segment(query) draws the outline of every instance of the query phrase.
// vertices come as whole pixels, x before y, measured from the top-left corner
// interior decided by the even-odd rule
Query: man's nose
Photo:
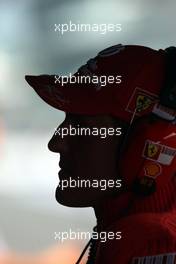
[[[48,149],[53,152],[59,153],[63,152],[66,152],[68,148],[68,139],[69,135],[62,134],[62,128],[64,127],[65,131],[66,129],[66,125],[62,125],[58,127],[55,131],[55,132],[50,140],[49,139],[48,145]]]

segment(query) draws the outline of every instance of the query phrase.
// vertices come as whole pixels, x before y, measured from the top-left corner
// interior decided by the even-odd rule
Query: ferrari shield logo
[[[147,91],[137,87],[134,91],[130,98],[126,107],[126,111],[133,113],[136,111],[136,114],[141,115],[139,114],[144,114],[149,112],[152,111],[153,108],[158,99],[157,95],[151,93]]]
[[[138,95],[136,101],[136,106],[137,112],[140,112],[145,110],[150,107],[151,103],[152,105],[152,100],[148,97],[144,95]]]
[[[151,143],[149,144],[148,145],[147,152],[147,156],[150,158],[155,157],[159,149],[159,147],[155,144]]]

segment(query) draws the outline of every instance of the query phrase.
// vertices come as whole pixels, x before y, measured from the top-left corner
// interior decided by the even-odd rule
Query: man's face
[[[78,207],[82,207],[93,206],[101,201],[102,198],[105,197],[113,192],[113,188],[104,188],[108,180],[115,181],[117,178],[117,147],[121,136],[119,136],[120,126],[119,124],[115,123],[115,119],[110,116],[101,115],[93,116],[73,114],[66,114],[65,120],[63,122],[57,129],[48,144],[49,151],[60,153],[60,159],[59,166],[61,169],[59,172],[60,185],[56,188],[56,198],[59,203],[69,206]],[[70,132],[70,127],[78,129],[75,136],[75,129]],[[113,128],[116,135],[112,136]],[[109,136],[107,131],[111,131]],[[64,135],[61,134],[63,130]],[[68,131],[67,135],[64,134]]]

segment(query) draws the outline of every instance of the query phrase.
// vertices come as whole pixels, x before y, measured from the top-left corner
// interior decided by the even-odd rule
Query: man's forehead
[[[105,121],[112,120],[112,116],[110,115],[104,114],[98,115],[94,115],[80,114],[66,113],[66,118],[69,118],[74,120],[78,119],[79,120],[86,120],[84,121],[88,120],[103,121]]]
[[[80,122],[85,122],[85,124],[89,125],[93,124],[98,125],[105,125],[114,124],[115,120],[117,121],[118,119],[110,115],[106,114],[96,115],[78,114],[69,113],[65,113],[65,121],[75,122],[82,123]]]

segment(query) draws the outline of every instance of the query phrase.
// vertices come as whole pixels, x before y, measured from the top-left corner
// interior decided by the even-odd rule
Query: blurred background
[[[64,207],[55,202],[55,189],[58,183],[58,169],[59,155],[48,151],[47,144],[55,129],[64,118],[64,114],[44,104],[24,80],[24,74],[67,74],[76,71],[78,67],[86,62],[90,57],[94,57],[100,50],[119,43],[144,45],[159,49],[176,44],[175,14],[176,4],[174,0],[162,1],[126,0],[120,1],[116,0],[74,0],[0,0],[0,263],[26,263],[32,259],[32,263],[71,263],[75,261],[86,241],[69,241],[62,244],[54,239],[54,232],[73,230],[91,231],[96,222],[92,208],[81,209]],[[122,24],[122,31],[103,34],[96,32],[71,32],[61,35],[54,31],[54,24],[67,23],[71,20],[74,23],[107,23]]]

